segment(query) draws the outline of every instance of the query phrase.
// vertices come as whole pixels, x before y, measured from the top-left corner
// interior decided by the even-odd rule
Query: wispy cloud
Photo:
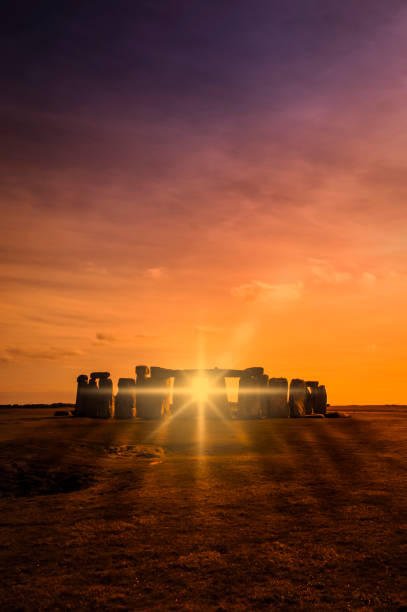
[[[303,289],[303,283],[283,284],[270,284],[260,281],[252,281],[252,282],[233,287],[231,290],[231,295],[238,298],[248,301],[262,301],[269,300],[279,302],[290,302],[295,301],[301,298]]]
[[[371,286],[375,284],[377,279],[375,274],[374,274],[370,272],[364,272],[362,275],[362,283],[367,286]]]
[[[84,265],[84,271],[89,274],[96,275],[104,276],[108,274],[108,272],[107,268],[94,262],[95,261],[87,261]]]
[[[338,270],[328,261],[324,259],[320,259],[310,258],[308,261],[310,271],[315,282],[340,284],[351,280],[352,275],[349,271],[343,270]]]
[[[111,343],[116,341],[117,339],[113,336],[112,335],[100,332],[96,333],[96,338],[99,343]]]
[[[145,276],[150,279],[155,280],[159,280],[165,277],[166,275],[166,269],[163,267],[153,267],[151,268],[147,268],[145,272]]]
[[[46,349],[34,350],[36,349],[23,349],[16,347],[7,347],[5,350],[6,356],[13,360],[27,359],[32,360],[48,360],[52,361],[62,359],[68,357],[75,357],[83,355],[82,350],[72,350],[55,347],[50,347]]]
[[[324,259],[318,259],[310,258],[308,261],[308,268],[311,274],[311,278],[313,282],[324,284],[334,284],[339,285],[351,282],[360,284],[370,287],[374,285],[377,279],[376,275],[369,271],[361,271],[356,264],[355,264],[347,269],[337,267],[329,261]]]

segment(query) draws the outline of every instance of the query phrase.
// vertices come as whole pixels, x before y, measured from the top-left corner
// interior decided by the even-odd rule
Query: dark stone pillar
[[[97,417],[107,419],[112,417],[113,411],[113,386],[112,381],[110,378],[110,373],[106,372],[104,373],[100,373],[99,380],[98,406],[97,409]]]
[[[167,369],[158,367],[151,367],[151,385],[155,392],[151,397],[150,410],[155,416],[151,418],[160,418],[164,416],[168,416],[170,413],[171,380],[170,372]]]
[[[326,389],[324,385],[319,385],[317,389],[317,399],[316,403],[315,412],[317,414],[321,414],[326,415],[327,407],[327,394]]]
[[[261,402],[258,390],[260,386],[260,377],[262,374],[253,376],[249,374],[247,369],[240,378],[239,384],[238,407],[237,414],[238,418],[249,419],[259,418],[261,414]]]
[[[225,376],[215,370],[215,371],[209,373],[208,377],[209,389],[208,400],[205,405],[204,415],[209,418],[216,418],[231,419],[231,409],[228,400],[226,387]]]
[[[114,415],[116,419],[131,419],[134,415],[134,402],[135,384],[135,380],[131,378],[120,378],[118,381],[118,392],[115,399],[115,411]]]
[[[86,405],[88,385],[88,376],[83,374],[77,377],[77,387],[76,402],[75,407],[74,416],[79,417],[86,416]]]
[[[88,384],[86,400],[85,405],[85,416],[90,418],[94,418],[97,416],[98,400],[99,391],[96,378],[92,373]]]
[[[269,376],[264,374],[259,377],[259,381],[260,407],[261,416],[268,419],[269,411],[269,403],[268,384]]]
[[[144,419],[160,419],[162,415],[162,391],[160,387],[161,380],[157,380],[157,377],[148,376],[150,373],[150,368],[147,366],[136,366],[137,381],[136,382],[136,411],[137,417]]]
[[[269,382],[268,416],[271,418],[289,418],[289,408],[287,400],[288,386],[288,382],[286,378],[271,378]]]
[[[148,383],[150,371],[149,367],[144,365],[139,365],[135,367],[136,377],[136,396],[135,400],[136,406],[136,417],[144,419],[148,413],[148,401],[146,401],[147,394],[145,393],[148,388]]]
[[[319,393],[318,388],[318,381],[307,381],[305,382],[307,389],[307,395],[305,407],[306,413],[308,415],[317,414],[318,412]]]
[[[306,388],[304,380],[300,379],[293,379],[290,384],[289,395],[289,400],[290,416],[292,418],[305,416],[305,406],[307,394],[306,393]]]
[[[172,414],[182,418],[194,418],[197,414],[197,406],[194,400],[193,394],[190,390],[191,382],[193,375],[180,370],[174,372],[173,400],[172,409]]]

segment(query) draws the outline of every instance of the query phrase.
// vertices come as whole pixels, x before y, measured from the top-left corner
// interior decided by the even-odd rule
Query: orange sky
[[[267,56],[252,57],[254,73],[243,61],[242,105],[223,107],[224,91],[211,108],[210,93],[205,107],[198,95],[166,99],[167,111],[141,103],[131,109],[128,92],[114,90],[92,99],[92,87],[76,107],[7,104],[0,109],[3,122],[9,127],[2,145],[4,172],[2,192],[0,402],[74,401],[76,375],[94,370],[110,370],[116,384],[118,376],[132,376],[137,363],[174,368],[195,367],[204,354],[207,366],[236,368],[263,365],[268,375],[317,379],[327,387],[330,404],[406,403],[405,384],[407,376],[405,311],[407,307],[406,218],[407,82],[405,72],[407,10],[399,10],[386,22],[370,24],[358,33],[332,46],[328,37],[312,59],[298,56],[299,76],[279,77],[277,93],[259,78],[252,90],[254,75],[267,75]],[[241,76],[235,65],[231,76],[226,63],[222,68],[233,88]],[[69,79],[64,71],[53,79],[63,85]],[[269,67],[282,73],[285,65],[274,62]],[[99,94],[106,85],[96,82]]]

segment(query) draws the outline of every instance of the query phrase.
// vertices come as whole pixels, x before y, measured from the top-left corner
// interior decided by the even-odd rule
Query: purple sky
[[[68,395],[79,370],[110,369],[115,376],[132,374],[136,361],[178,368],[192,364],[204,337],[208,364],[229,367],[262,364],[270,374],[324,378],[337,401],[403,400],[405,372],[399,364],[404,361],[406,289],[406,196],[407,8],[404,1],[252,1],[227,2],[131,2],[7,3],[2,15],[1,182],[1,335],[2,389],[6,400]],[[348,393],[341,382],[348,377],[351,382]]]

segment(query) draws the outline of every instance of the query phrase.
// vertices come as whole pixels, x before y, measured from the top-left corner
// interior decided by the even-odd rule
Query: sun
[[[199,376],[193,378],[190,385],[193,401],[200,403],[204,403],[208,401],[210,392],[210,387],[209,380],[204,377]]]

